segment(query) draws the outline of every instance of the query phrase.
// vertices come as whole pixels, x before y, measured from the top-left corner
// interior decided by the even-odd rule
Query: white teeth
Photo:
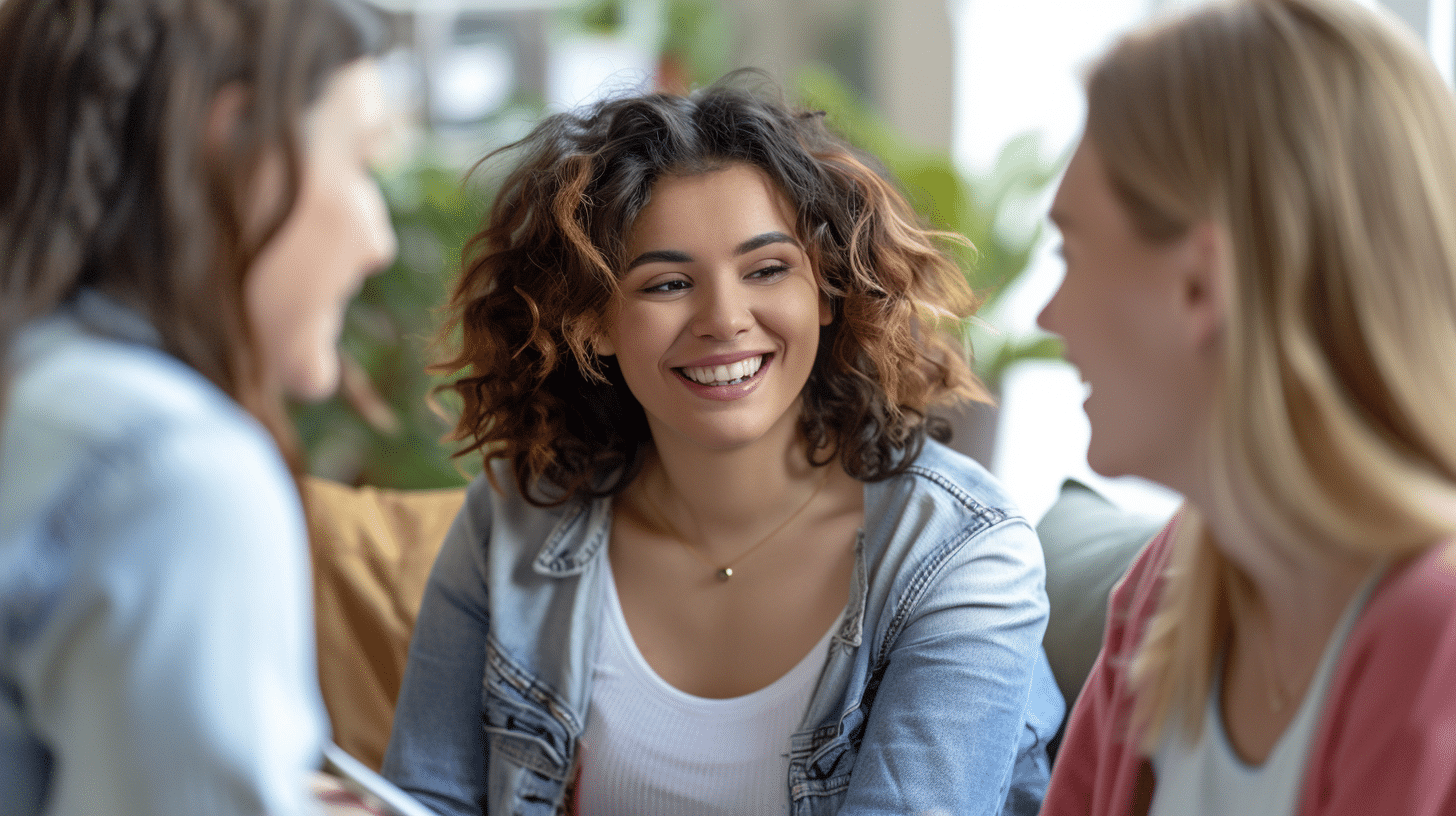
[[[690,380],[703,385],[718,386],[736,384],[753,376],[761,368],[764,359],[763,354],[727,365],[700,367],[685,367],[679,370]]]

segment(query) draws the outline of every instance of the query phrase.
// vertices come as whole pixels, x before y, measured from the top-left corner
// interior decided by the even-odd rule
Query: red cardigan
[[[1353,629],[1338,662],[1311,748],[1300,794],[1298,816],[1456,816],[1456,545],[1441,545],[1397,565],[1382,578]],[[1125,729],[1134,703],[1125,671],[1155,608],[1170,554],[1169,525],[1146,547],[1111,594],[1103,648],[1074,706],[1041,812],[1042,816],[1122,816],[1145,813],[1151,798],[1151,767]]]

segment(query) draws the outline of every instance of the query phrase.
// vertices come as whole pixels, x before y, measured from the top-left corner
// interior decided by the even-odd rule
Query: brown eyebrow
[[[733,251],[737,257],[769,245],[779,243],[788,243],[798,248],[802,248],[797,240],[784,232],[774,231],[755,236],[739,244]],[[627,271],[644,264],[657,262],[678,263],[689,263],[694,259],[688,254],[679,250],[651,250],[641,254],[628,263],[626,267]]]
[[[692,257],[684,252],[676,250],[652,250],[643,253],[628,263],[626,269],[628,271],[643,264],[659,262],[687,263],[692,261]]]
[[[765,246],[777,243],[789,243],[797,248],[801,248],[798,241],[786,233],[775,231],[762,234],[749,239],[738,245],[735,249],[735,255],[743,255]]]

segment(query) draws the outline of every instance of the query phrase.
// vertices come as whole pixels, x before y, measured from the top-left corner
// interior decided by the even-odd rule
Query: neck
[[[710,533],[718,527],[728,531],[740,529],[753,520],[782,518],[799,506],[822,476],[822,469],[810,466],[802,443],[775,452],[759,451],[714,452],[704,455],[685,455],[679,450],[659,448],[644,470],[642,479],[651,500],[674,519],[686,519],[702,533]],[[682,525],[683,534],[694,535],[694,529]]]
[[[634,487],[650,510],[659,513],[675,530],[707,554],[733,555],[745,541],[759,537],[801,509],[826,477],[825,468],[811,466],[795,422],[787,422],[751,445],[715,451],[656,434],[652,453]]]
[[[1312,542],[1288,541],[1261,533],[1243,520],[1244,514],[1229,513],[1218,516],[1204,515],[1218,549],[1237,569],[1247,583],[1244,601],[1250,609],[1236,610],[1236,627],[1240,611],[1262,617],[1276,640],[1296,639],[1317,629],[1332,629],[1350,600],[1378,561],[1373,558],[1345,553],[1335,547]]]
[[[1179,491],[1201,516],[1219,552],[1234,566],[1244,581],[1243,591],[1235,594],[1233,601],[1249,608],[1234,610],[1236,619],[1251,612],[1264,619],[1276,637],[1311,632],[1310,626],[1334,625],[1343,609],[1378,561],[1372,557],[1354,555],[1329,542],[1305,540],[1279,534],[1251,521],[1254,514],[1215,488],[1209,480],[1207,445],[1197,444],[1184,466],[1158,480]]]

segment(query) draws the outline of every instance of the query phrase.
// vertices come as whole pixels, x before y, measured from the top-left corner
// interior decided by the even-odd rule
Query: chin
[[[1092,470],[1099,475],[1108,478],[1116,478],[1130,474],[1125,463],[1121,462],[1117,457],[1099,449],[1095,439],[1089,446],[1087,454],[1087,463]]]
[[[320,402],[334,395],[340,386],[340,375],[338,365],[331,366],[318,366],[305,371],[296,372],[285,381],[284,391],[290,398],[303,402]]]
[[[765,432],[758,429],[734,429],[714,429],[692,435],[694,442],[699,446],[707,450],[722,452],[734,451],[751,446],[765,436]]]

